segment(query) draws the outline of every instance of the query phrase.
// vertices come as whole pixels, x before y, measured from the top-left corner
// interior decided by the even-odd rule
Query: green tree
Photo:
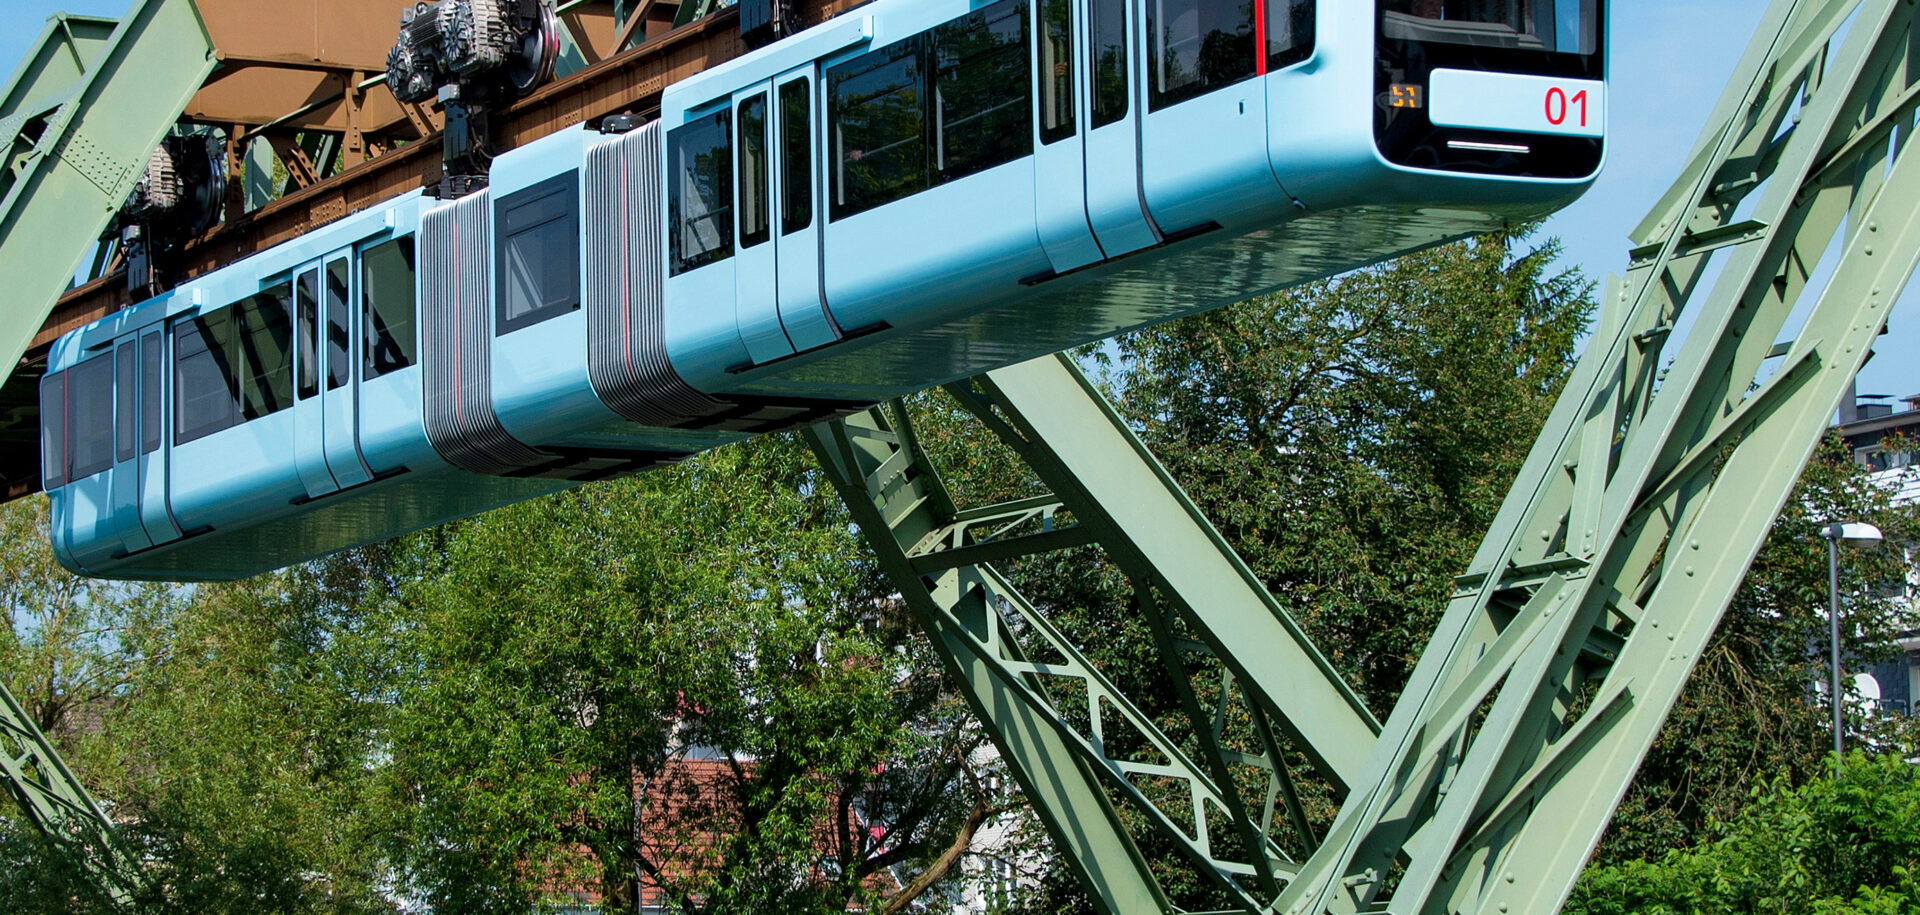
[[[1655,862],[1635,861],[1590,869],[1565,908],[1569,915],[1692,915],[1696,913],[1760,913],[1842,915],[1891,915],[1920,909],[1920,886],[1914,878],[1920,867],[1920,784],[1913,767],[1897,754],[1868,755],[1853,752],[1842,767],[1797,788],[1784,776],[1757,784],[1740,816],[1726,823],[1715,822],[1710,832],[1684,848],[1669,852]]]
[[[1776,777],[1801,785],[1823,770],[1831,755],[1830,706],[1812,696],[1813,684],[1828,680],[1828,552],[1819,528],[1833,520],[1865,520],[1880,526],[1891,544],[1920,542],[1920,522],[1911,506],[1895,505],[1895,493],[1854,462],[1844,441],[1831,435],[1806,468],[1649,753],[1614,818],[1597,858],[1606,863],[1658,857],[1668,850],[1691,845],[1710,835],[1713,822],[1733,820],[1752,799],[1752,786]],[[1891,653],[1895,636],[1913,623],[1904,617],[1900,591],[1885,585],[1904,581],[1908,568],[1899,547],[1842,547],[1842,651],[1854,671]],[[1907,740],[1896,733],[1881,735],[1897,748]]]
[[[803,448],[787,437],[716,450],[675,467],[519,505],[409,541],[397,554],[394,589],[378,602],[398,640],[386,808],[394,811],[392,855],[409,886],[440,909],[508,912],[580,891],[628,911],[648,883],[685,912],[791,912],[896,909],[944,875],[998,802],[976,770],[979,735],[943,688],[919,636],[907,627]],[[925,876],[901,890],[874,880],[894,869]]]

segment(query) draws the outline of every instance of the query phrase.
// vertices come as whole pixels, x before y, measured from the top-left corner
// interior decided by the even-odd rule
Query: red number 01
[[[1586,127],[1588,122],[1588,93],[1584,89],[1569,98],[1564,90],[1558,86],[1548,89],[1545,99],[1545,113],[1548,121],[1555,126],[1563,125],[1568,120],[1570,105],[1579,106],[1579,126]]]

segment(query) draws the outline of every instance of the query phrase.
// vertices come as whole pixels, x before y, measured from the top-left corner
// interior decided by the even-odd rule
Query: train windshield
[[[1408,41],[1590,55],[1598,51],[1601,0],[1381,0],[1383,37]]]

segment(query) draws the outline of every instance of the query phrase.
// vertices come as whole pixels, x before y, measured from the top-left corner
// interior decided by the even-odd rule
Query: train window
[[[826,74],[832,115],[831,138],[834,158],[832,216],[837,219],[903,198],[929,187],[924,122],[923,36],[915,36],[869,52],[830,69]]]
[[[579,305],[580,260],[578,250],[578,171],[569,171],[503,197],[497,206],[497,333],[507,333],[577,309]]]
[[[149,332],[140,337],[141,384],[140,401],[140,415],[141,453],[151,453],[158,450],[162,441],[161,418],[162,338],[159,332]]]
[[[288,308],[292,290],[286,281],[231,306],[182,321],[174,327],[175,444],[182,444],[288,407],[293,401],[294,386],[293,330]]]
[[[1266,39],[1267,43],[1268,69],[1274,70],[1300,62],[1311,56],[1314,45],[1315,0],[1268,0],[1266,7],[1267,14]]]
[[[298,395],[305,399],[318,393],[318,270],[313,270],[300,275],[297,282],[296,314],[298,358]]]
[[[114,461],[115,402],[114,393],[115,361],[109,352],[82,362],[67,370],[67,415],[70,480],[77,480],[108,469]]]
[[[1073,58],[1072,0],[1039,0],[1038,11],[1039,52],[1036,63],[1038,74],[1037,79],[1040,95],[1040,136],[1043,143],[1051,143],[1071,136],[1075,130],[1072,62]]]
[[[350,378],[351,343],[348,306],[350,274],[347,259],[340,258],[327,263],[325,274],[327,339],[328,343],[327,368],[327,390],[333,390],[344,386]]]
[[[40,386],[40,406],[43,489],[51,490],[65,484],[67,480],[65,372],[52,372],[43,376]]]
[[[740,236],[742,249],[768,241],[770,234],[768,179],[769,166],[767,147],[767,97],[763,92],[739,104],[737,117],[740,193]]]
[[[237,367],[231,360],[231,348],[222,345],[222,341],[230,338],[232,322],[228,309],[222,309],[203,316],[192,317],[176,325],[174,333],[176,416],[176,444],[183,444],[230,427],[237,421],[234,374]]]
[[[671,272],[676,274],[730,257],[733,252],[732,221],[732,169],[730,145],[730,111],[726,109],[673,129],[668,134],[670,255]]]
[[[1002,0],[937,27],[933,32],[936,160],[939,181],[953,180],[1032,154],[1031,69],[1028,52],[1027,4],[1022,0]]]
[[[289,284],[284,282],[235,304],[235,327],[237,356],[244,362],[245,370],[235,373],[239,382],[238,400],[243,420],[251,420],[291,406],[293,399],[293,360]]]
[[[1091,126],[1096,128],[1116,122],[1125,117],[1128,110],[1126,0],[1089,0],[1089,36],[1091,52]]]
[[[1598,51],[1600,28],[1600,0],[1381,0],[1381,34],[1390,39],[1585,54],[1592,54]]]
[[[137,447],[135,422],[137,417],[136,399],[137,387],[136,347],[130,343],[116,348],[115,413],[115,435],[116,449],[115,460],[119,462],[131,460],[136,454]]]
[[[1150,107],[1155,110],[1255,75],[1253,0],[1148,0],[1148,34],[1151,40]]]
[[[407,235],[371,247],[361,253],[361,295],[363,300],[364,378],[371,379],[413,364],[416,350],[415,325],[415,257],[414,236]]]
[[[805,228],[812,222],[812,157],[810,80],[798,79],[779,86],[778,94],[780,113],[781,211],[781,230],[784,235]]]

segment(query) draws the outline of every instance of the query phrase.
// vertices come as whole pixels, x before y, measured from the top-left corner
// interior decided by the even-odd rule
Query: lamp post
[[[1858,542],[1877,542],[1883,539],[1882,532],[1874,525],[1862,522],[1835,522],[1822,527],[1822,535],[1829,543],[1830,629],[1831,670],[1830,694],[1833,720],[1833,735],[1837,766],[1843,758],[1843,697],[1841,675],[1838,574],[1838,543],[1843,540]]]

